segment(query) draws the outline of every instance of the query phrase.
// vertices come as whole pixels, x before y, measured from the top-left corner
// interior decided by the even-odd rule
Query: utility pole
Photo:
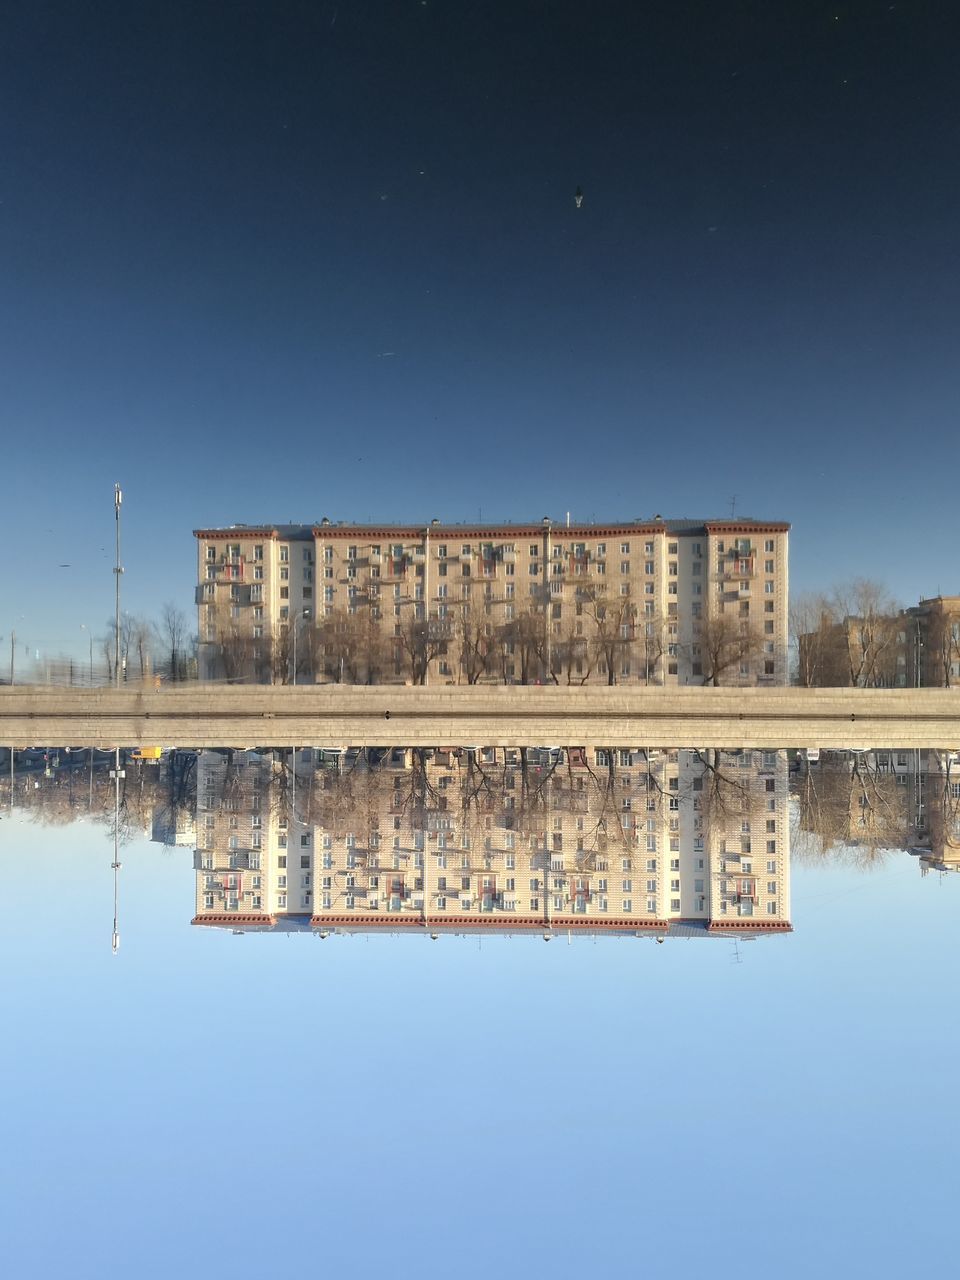
[[[125,770],[120,769],[120,752],[118,746],[115,750],[115,764],[112,773],[115,785],[114,840],[114,857],[111,866],[113,873],[113,923],[111,945],[112,953],[115,954],[119,951],[120,941],[118,922],[119,873],[122,865],[119,858],[119,819],[120,797],[120,779],[125,776]]]
[[[424,687],[429,683],[429,657],[432,634],[432,625],[430,611],[430,590],[429,586],[430,578],[429,570],[430,560],[430,526],[427,525],[424,535],[424,558],[422,590],[424,598],[424,614],[425,626],[423,631],[426,662],[424,670]]]
[[[119,689],[120,677],[120,577],[123,572],[120,561],[120,512],[122,501],[122,492],[119,484],[115,484],[115,515],[116,537],[116,557],[114,570],[115,576],[115,646],[114,685]]]
[[[114,895],[114,909],[112,939],[112,951],[115,955],[119,951],[120,939],[118,925],[118,905],[119,873],[121,866],[119,858],[119,827],[120,781],[122,774],[120,766],[120,747],[115,747],[114,775],[115,789],[114,859],[112,864]],[[120,510],[122,502],[122,492],[119,484],[115,484],[115,508],[116,554],[114,571],[115,577],[115,648],[114,681],[115,688],[119,688],[120,676],[120,577],[123,572],[120,562]]]
[[[545,532],[545,555],[543,592],[544,606],[545,650],[545,667],[543,673],[543,681],[544,685],[548,684],[552,665],[551,642],[551,615],[552,611],[551,580],[552,567],[551,522],[549,517],[544,516],[543,521]]]

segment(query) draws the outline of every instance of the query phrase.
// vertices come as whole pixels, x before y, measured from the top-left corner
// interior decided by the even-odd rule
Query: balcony
[[[388,557],[384,564],[381,576],[381,580],[388,581],[398,581],[406,576],[408,564],[406,556],[398,558]]]
[[[753,558],[738,558],[725,565],[717,575],[717,580],[724,581],[751,579],[757,577],[756,563]]]

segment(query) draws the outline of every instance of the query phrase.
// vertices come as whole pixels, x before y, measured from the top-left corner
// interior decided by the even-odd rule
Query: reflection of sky
[[[0,951],[5,1052],[1,1161],[7,1275],[252,1275],[292,1266],[364,1276],[383,1266],[426,1274],[550,1271],[745,1274],[900,1274],[943,1257],[948,1236],[949,1152],[957,1136],[957,1114],[944,1079],[960,1047],[949,991],[956,952],[952,931],[960,877],[921,879],[914,858],[894,854],[877,873],[794,867],[794,935],[739,944],[740,966],[731,941],[510,940],[260,937],[190,929],[194,889],[191,853],[135,841],[123,851],[120,955],[110,956],[112,844],[101,827],[42,828],[3,818],[0,838],[7,907]]]

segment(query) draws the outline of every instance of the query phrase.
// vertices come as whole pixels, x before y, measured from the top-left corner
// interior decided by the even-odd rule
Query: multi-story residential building
[[[228,763],[220,752],[202,753],[198,777],[196,923],[233,928],[308,928],[321,933],[363,931],[483,932],[578,931],[635,935],[766,933],[791,929],[787,768],[785,752],[492,748],[469,750],[385,750],[317,760],[310,750],[278,759],[243,755]]]
[[[918,604],[905,610],[898,620],[898,660],[906,685],[925,687],[960,687],[960,596],[941,596],[920,600]]]
[[[244,526],[197,530],[200,678],[289,681],[342,680],[355,682],[524,683],[785,684],[787,676],[788,525],[782,522],[655,520],[625,524],[558,525],[546,518],[539,524],[489,526],[356,526],[322,521],[316,526]]]
[[[798,651],[797,680],[802,685],[825,687],[954,687],[960,684],[960,596],[938,596],[898,612],[891,610],[835,618],[825,611],[816,628],[797,636]]]

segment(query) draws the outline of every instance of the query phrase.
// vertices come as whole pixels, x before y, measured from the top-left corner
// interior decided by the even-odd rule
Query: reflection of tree
[[[104,826],[113,834],[115,811],[115,785],[111,773],[114,761],[102,758],[91,763],[87,752],[75,753],[82,763],[64,761],[47,776],[39,771],[21,771],[14,775],[14,807],[33,821],[45,826],[65,826],[84,818]],[[121,844],[149,831],[158,814],[175,823],[178,818],[192,821],[195,803],[195,776],[194,757],[189,753],[173,753],[156,766],[128,760],[120,762],[124,776],[120,779],[119,834]],[[9,778],[7,774],[5,799],[9,805]]]
[[[914,831],[910,788],[899,782],[894,770],[880,769],[860,757],[852,762],[840,761],[803,771],[793,788],[796,803],[794,849],[800,861],[839,860],[867,869],[880,865],[891,850],[901,849],[910,844]]]
[[[694,780],[694,789],[700,792],[700,806],[705,826],[726,826],[734,819],[741,819],[744,813],[749,813],[751,806],[751,788],[757,777],[755,770],[741,767],[742,753],[725,752],[714,749],[705,749],[697,754],[702,769]]]
[[[919,843],[928,845],[933,857],[954,865],[960,865],[960,772],[955,765],[950,764],[944,753],[945,765],[940,771],[926,773],[922,779],[922,810],[918,825],[917,838]]]

